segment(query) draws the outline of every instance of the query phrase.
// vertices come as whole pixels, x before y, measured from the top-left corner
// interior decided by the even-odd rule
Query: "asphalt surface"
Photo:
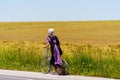
[[[24,77],[12,76],[0,75],[0,80],[45,80],[47,79],[42,79],[32,78]]]
[[[63,76],[50,74],[46,74],[38,72],[34,72],[20,71],[6,70],[0,70],[0,80],[119,80],[117,79],[104,78],[100,77],[91,77],[81,76],[69,75]]]

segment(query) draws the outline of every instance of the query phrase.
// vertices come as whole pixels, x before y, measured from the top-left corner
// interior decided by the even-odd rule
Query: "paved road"
[[[116,79],[105,78],[97,77],[93,77],[79,76],[70,75],[64,76],[55,75],[49,74],[45,74],[37,72],[31,72],[23,71],[19,71],[5,70],[0,70],[0,80],[118,80]]]
[[[0,75],[0,80],[45,80],[47,79],[42,79],[32,78],[24,77],[12,76]]]

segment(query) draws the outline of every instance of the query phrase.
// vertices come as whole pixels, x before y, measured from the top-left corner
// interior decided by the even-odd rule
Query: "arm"
[[[46,45],[42,47],[44,48],[49,48],[49,43],[48,43],[46,44],[44,44]]]
[[[46,38],[46,42],[45,46],[42,47],[45,48],[49,48],[50,43],[49,45],[50,39],[49,37]]]

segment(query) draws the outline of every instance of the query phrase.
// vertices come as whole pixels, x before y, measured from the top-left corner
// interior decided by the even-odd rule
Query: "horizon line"
[[[120,20],[58,20],[60,21],[57,20],[55,21],[0,21],[0,23],[5,22],[92,22],[101,21],[99,22],[108,21],[120,21]]]

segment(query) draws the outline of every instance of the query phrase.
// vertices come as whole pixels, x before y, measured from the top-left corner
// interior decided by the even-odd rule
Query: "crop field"
[[[63,52],[62,58],[66,60],[68,60],[67,61],[69,65],[69,74],[79,75],[90,76],[98,76],[103,77],[116,78],[120,79],[120,21],[90,21],[86,22],[83,21],[79,22],[11,22],[1,22],[0,25],[0,69],[24,70],[29,71],[35,71],[40,72],[40,62],[42,54],[44,54],[44,51],[42,47],[44,44],[46,39],[47,33],[48,28],[54,28],[55,30],[55,34],[59,37],[61,44],[61,45]]]
[[[118,43],[120,42],[120,21],[97,21],[99,22],[95,21],[94,22],[90,21],[92,22],[23,22],[9,23],[11,22],[5,23],[0,23],[0,40],[20,40],[35,41],[44,42],[46,37],[48,28],[53,28],[55,29],[55,33],[60,39],[61,43],[70,43],[74,44],[85,43],[105,44],[109,44]]]

